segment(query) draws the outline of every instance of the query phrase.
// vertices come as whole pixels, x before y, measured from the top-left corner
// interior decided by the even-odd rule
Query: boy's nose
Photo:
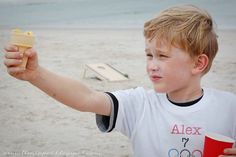
[[[159,66],[159,65],[158,61],[153,60],[151,63],[150,68],[152,71],[158,71],[160,67]]]

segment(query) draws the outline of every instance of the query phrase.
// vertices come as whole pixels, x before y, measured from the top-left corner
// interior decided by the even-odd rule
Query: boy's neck
[[[179,103],[183,103],[188,102],[195,100],[199,98],[203,95],[203,91],[201,87],[199,86],[198,88],[183,90],[176,91],[168,93],[167,92],[168,98],[169,100],[173,102]]]

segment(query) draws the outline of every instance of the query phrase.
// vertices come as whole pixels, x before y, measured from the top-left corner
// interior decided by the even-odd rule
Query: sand
[[[97,128],[95,122],[95,115],[91,113],[82,113],[65,106],[51,98],[27,82],[17,80],[8,75],[3,64],[3,58],[4,54],[0,52],[0,125],[0,156],[54,156],[73,157],[77,156],[92,157],[96,156],[103,157],[117,156],[118,157],[128,157],[132,156],[132,149],[129,140],[121,134],[116,132],[105,134],[100,132]],[[45,67],[59,74],[80,80],[89,86],[101,91],[111,91],[142,86],[146,88],[152,88],[145,71],[145,64],[144,41],[142,34],[142,30],[138,29],[43,29],[34,28],[36,39],[35,49],[37,49],[41,66]],[[219,30],[219,41],[220,49],[210,72],[204,78],[202,82],[203,86],[226,90],[236,94],[236,56],[235,52],[236,46],[236,30]],[[85,78],[83,78],[84,66],[90,63],[108,63],[122,72],[129,75],[130,80],[123,82],[114,82],[100,81],[96,79],[96,75],[89,70]],[[6,29],[0,31],[0,46],[2,51],[3,46],[7,43],[10,30]]]

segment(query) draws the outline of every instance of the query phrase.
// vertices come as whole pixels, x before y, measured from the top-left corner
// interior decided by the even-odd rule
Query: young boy
[[[236,96],[230,93],[201,87],[201,79],[209,70],[213,60],[218,50],[217,36],[214,31],[212,19],[209,14],[205,11],[193,6],[182,6],[178,7],[173,7],[161,12],[159,16],[145,23],[144,28],[144,34],[146,41],[147,72],[154,86],[154,90],[147,91],[140,87],[133,89],[118,91],[110,93],[96,92],[80,82],[59,76],[45,69],[39,65],[36,51],[32,49],[26,52],[29,57],[28,63],[26,69],[22,69],[16,66],[21,63],[22,57],[15,47],[11,45],[5,48],[5,64],[9,74],[18,79],[28,81],[52,97],[65,104],[80,111],[96,113],[97,124],[100,130],[104,132],[109,132],[114,129],[119,131],[131,139],[135,157],[154,157],[189,156],[202,157],[205,133],[210,132],[218,133],[236,139]],[[236,148],[230,148],[225,150],[225,156],[236,156]]]

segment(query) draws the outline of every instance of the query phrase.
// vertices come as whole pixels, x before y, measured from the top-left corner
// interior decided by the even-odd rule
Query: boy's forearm
[[[88,100],[93,91],[78,81],[60,76],[45,69],[41,67],[39,67],[37,71],[37,74],[34,80],[31,80],[30,83],[37,87],[46,93],[50,96],[64,104],[76,109],[82,111],[84,110],[84,106]]]

